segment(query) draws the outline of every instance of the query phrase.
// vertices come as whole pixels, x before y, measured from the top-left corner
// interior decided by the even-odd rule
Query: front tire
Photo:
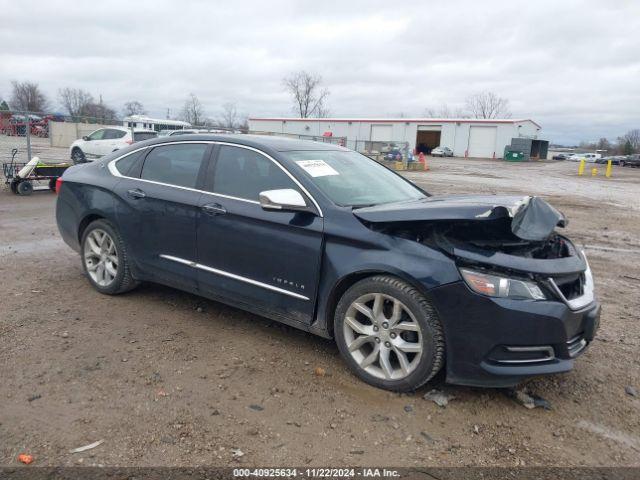
[[[89,224],[82,235],[81,250],[83,270],[93,287],[102,294],[114,295],[126,292],[135,288],[139,283],[132,278],[125,244],[115,227],[105,220],[100,219]]]
[[[341,354],[353,372],[364,381],[376,387],[399,392],[415,390],[433,378],[443,366],[445,355],[445,345],[442,327],[434,309],[428,300],[411,285],[395,277],[384,275],[379,275],[359,281],[347,290],[338,303],[334,318],[335,339]]]
[[[86,157],[81,149],[77,147],[76,147],[72,150],[71,157],[72,161],[74,165],[80,164],[82,163],[86,163]]]

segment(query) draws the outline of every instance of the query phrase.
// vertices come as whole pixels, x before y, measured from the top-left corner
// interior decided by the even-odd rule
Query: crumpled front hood
[[[433,196],[415,201],[394,203],[357,209],[353,211],[354,215],[368,223],[383,223],[457,220],[474,221],[485,221],[508,217],[512,218],[511,227],[513,234],[524,240],[537,241],[545,240],[557,226],[564,227],[567,223],[565,216],[541,198],[532,196],[460,195],[454,196]]]

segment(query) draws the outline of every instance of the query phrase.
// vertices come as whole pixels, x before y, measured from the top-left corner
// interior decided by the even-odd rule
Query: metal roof
[[[480,119],[458,118],[362,118],[300,118],[278,117],[261,118],[255,117],[250,117],[248,121],[268,121],[301,122],[315,122],[338,123],[350,122],[353,123],[363,122],[370,123],[485,123],[489,124],[502,123],[514,124],[524,122],[531,122],[539,128],[542,127],[531,119]]]

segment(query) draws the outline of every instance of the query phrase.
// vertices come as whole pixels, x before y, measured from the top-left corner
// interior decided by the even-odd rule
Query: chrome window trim
[[[296,298],[307,301],[311,299],[303,295],[268,284],[242,276],[207,266],[202,264],[170,255],[160,254],[160,258],[172,261],[186,265],[212,273],[247,283],[269,290]]]
[[[122,175],[117,169],[116,164],[120,159],[144,149],[153,148],[160,146],[183,144],[208,144],[223,145],[248,149],[264,156],[276,165],[296,184],[313,203],[318,211],[320,217],[323,218],[323,212],[318,203],[305,187],[283,166],[276,160],[264,152],[253,147],[228,142],[218,141],[205,141],[185,140],[187,141],[166,142],[142,147],[127,153],[110,161],[107,166],[111,174],[120,178],[126,178],[143,182],[165,186],[186,190],[248,203],[260,205],[259,201],[253,200],[187,187],[149,180]]]

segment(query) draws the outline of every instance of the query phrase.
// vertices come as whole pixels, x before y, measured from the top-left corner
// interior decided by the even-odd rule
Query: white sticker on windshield
[[[336,175],[340,174],[328,164],[322,160],[304,160],[295,162],[309,174],[313,177],[318,177]]]

